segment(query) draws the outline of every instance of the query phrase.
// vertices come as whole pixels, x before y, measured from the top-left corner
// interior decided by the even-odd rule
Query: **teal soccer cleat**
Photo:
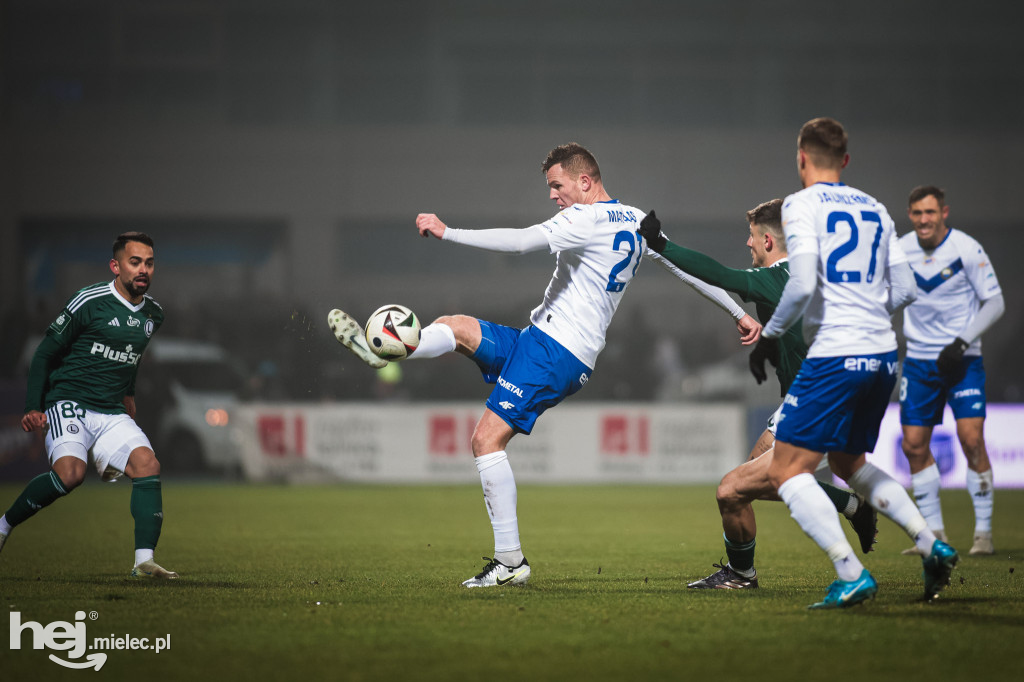
[[[959,561],[959,555],[955,549],[942,540],[936,539],[928,556],[923,559],[923,576],[925,587],[925,599],[930,600],[936,598],[941,590],[949,584],[952,570]]]
[[[853,581],[836,580],[830,586],[828,592],[822,601],[808,606],[809,609],[824,609],[845,608],[862,602],[874,597],[878,591],[877,582],[865,568],[858,579]]]

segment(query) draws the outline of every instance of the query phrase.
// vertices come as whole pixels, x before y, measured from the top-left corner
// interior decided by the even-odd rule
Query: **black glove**
[[[942,349],[937,359],[937,364],[940,374],[948,376],[952,376],[957,374],[961,367],[961,363],[965,350],[969,347],[968,343],[959,337],[956,337],[953,341]]]
[[[779,352],[778,339],[772,338],[767,338],[762,336],[753,350],[749,358],[749,367],[754,377],[759,385],[767,379],[767,374],[765,368],[765,360],[777,367],[779,363]]]
[[[667,244],[667,240],[665,236],[661,234],[661,225],[659,220],[652,209],[641,222],[638,231],[641,237],[646,241],[649,248],[658,253],[662,252]]]

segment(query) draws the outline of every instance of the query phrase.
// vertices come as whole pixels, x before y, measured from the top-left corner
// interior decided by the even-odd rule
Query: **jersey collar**
[[[145,296],[143,299],[138,305],[133,304],[122,296],[117,289],[115,285],[115,280],[111,280],[108,286],[112,294],[128,308],[134,312],[139,312],[143,307],[145,303]]]

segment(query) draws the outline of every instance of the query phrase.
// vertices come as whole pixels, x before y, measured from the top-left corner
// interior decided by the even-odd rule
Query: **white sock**
[[[420,342],[416,349],[407,359],[422,359],[433,358],[455,350],[456,346],[456,340],[453,330],[445,324],[432,323],[421,329]]]
[[[894,522],[905,530],[925,556],[929,555],[935,538],[934,531],[930,529],[928,523],[903,486],[880,469],[869,463],[865,463],[847,482],[853,490],[861,495],[879,512]]]
[[[803,473],[790,478],[779,487],[778,493],[789,509],[792,517],[810,538],[824,550],[834,564],[839,578],[845,581],[853,581],[860,577],[864,569],[846,538],[833,506],[826,493],[822,490],[813,474]]]
[[[519,534],[516,508],[517,504],[517,490],[512,470],[505,451],[499,451],[475,458],[481,479],[487,511],[491,522],[494,535],[494,558],[509,566],[518,566],[523,558]]]
[[[991,468],[982,474],[968,469],[966,477],[966,486],[973,502],[975,514],[975,533],[992,533],[992,517],[994,498],[993,476]],[[2,526],[0,532],[3,532]]]
[[[154,549],[135,549],[135,566],[137,566],[143,562],[154,558]]]
[[[8,535],[12,532],[13,528],[6,520],[6,515],[2,515],[4,516],[0,516],[0,534]]]
[[[912,475],[911,480],[914,500],[932,532],[944,531],[944,525],[941,508],[939,492],[941,483],[941,477],[937,464],[934,463],[921,471]]]

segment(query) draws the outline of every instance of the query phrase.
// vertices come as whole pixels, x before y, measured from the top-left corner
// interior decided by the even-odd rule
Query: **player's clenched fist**
[[[446,229],[446,225],[434,214],[419,214],[416,219],[416,223],[420,236],[424,237],[433,236],[438,239],[442,239],[443,234]]]
[[[25,432],[30,432],[36,430],[45,430],[47,425],[47,417],[45,413],[35,410],[25,413],[21,421],[21,426]]]

